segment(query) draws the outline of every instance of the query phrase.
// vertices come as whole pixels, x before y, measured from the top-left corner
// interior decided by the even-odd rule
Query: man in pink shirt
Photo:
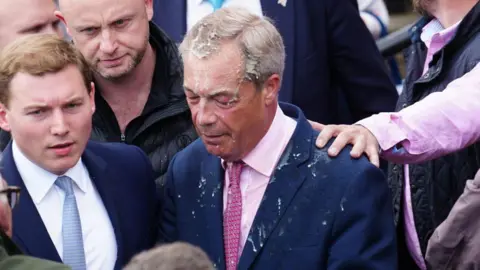
[[[420,12],[426,15],[412,29],[412,46],[406,51],[407,59],[407,74],[405,80],[404,91],[400,97],[396,113],[382,113],[365,119],[352,126],[329,126],[324,128],[319,139],[319,145],[323,146],[333,135],[338,137],[329,149],[329,153],[333,156],[349,142],[355,145],[350,155],[357,157],[364,152],[368,155],[373,163],[378,164],[378,153],[384,158],[395,163],[408,165],[392,165],[389,169],[389,184],[393,191],[396,220],[399,224],[399,243],[409,250],[404,254],[400,248],[400,261],[404,263],[409,256],[415,261],[414,267],[426,269],[424,258],[428,241],[434,230],[447,216],[454,203],[463,191],[466,181],[474,176],[480,166],[480,144],[474,144],[480,137],[480,63],[480,5],[477,0],[417,0],[413,2]],[[404,265],[405,269],[415,269],[410,265]]]
[[[396,244],[391,201],[384,175],[365,158],[358,160],[352,159],[346,151],[333,161],[325,151],[314,146],[317,135],[299,108],[292,105],[278,103],[278,96],[284,68],[285,54],[282,37],[270,21],[240,8],[224,8],[204,18],[189,31],[180,47],[184,65],[184,86],[193,121],[201,139],[194,142],[177,154],[170,164],[166,177],[165,192],[161,197],[160,242],[184,241],[198,246],[205,250],[218,269],[396,269]]]

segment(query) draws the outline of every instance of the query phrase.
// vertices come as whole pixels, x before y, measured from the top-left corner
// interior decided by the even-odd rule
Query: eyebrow
[[[46,109],[50,107],[50,106],[43,104],[34,104],[23,108],[23,111],[26,112],[34,110],[42,109]]]
[[[98,24],[91,22],[84,22],[77,25],[73,26],[73,29],[78,32],[82,32],[80,31],[90,28],[97,28],[99,27]]]
[[[85,29],[88,28],[97,28],[99,27],[98,23],[88,19],[83,20],[85,21],[77,22],[79,23],[72,28],[76,30],[76,31],[80,31]],[[117,14],[117,16],[107,22],[107,25],[110,25],[114,23],[119,20],[126,19],[130,19],[132,18],[136,15],[130,11],[128,11],[121,13]]]
[[[185,86],[184,85],[184,90],[193,94],[196,94],[194,91],[189,88]]]
[[[35,104],[35,103],[24,108],[24,111],[35,109],[43,109],[51,107],[51,106],[42,102],[40,102]],[[77,102],[81,102],[85,99],[82,97],[73,97],[61,105],[63,106],[67,104],[75,103]]]
[[[23,34],[31,32],[37,29],[37,28],[41,28],[45,27],[48,23],[49,22],[38,22],[34,24],[26,27],[19,31],[19,33]]]
[[[206,96],[211,98],[222,95],[235,96],[239,95],[236,93],[232,93],[231,91],[223,89],[218,89],[220,90],[216,90],[211,93],[207,94]],[[189,92],[195,95],[198,95],[198,93],[197,93],[191,89],[185,86],[184,87],[185,91]]]
[[[36,28],[40,28],[50,24],[52,23],[56,23],[59,24],[61,20],[55,17],[50,17],[48,18],[38,19],[33,22],[29,22],[29,24],[23,27],[19,32],[20,33],[28,33],[36,29]]]
[[[108,23],[109,25],[119,20],[125,19],[129,19],[134,17],[136,15],[130,11],[125,11],[125,12],[117,14],[119,16],[114,17],[112,20],[108,21]]]
[[[64,104],[77,103],[75,102],[80,102],[84,100],[84,97],[74,97],[70,99]]]

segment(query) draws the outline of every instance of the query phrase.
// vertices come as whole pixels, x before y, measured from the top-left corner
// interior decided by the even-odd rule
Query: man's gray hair
[[[177,243],[161,245],[148,251],[145,251],[135,256],[127,266],[122,270],[215,270],[213,265],[206,253],[199,248],[190,244],[181,242],[175,242]]]
[[[260,17],[242,8],[234,7],[236,8],[223,8],[203,18],[189,30],[180,46],[180,53],[184,58],[191,54],[199,58],[206,58],[215,53],[219,53],[222,42],[234,41],[238,45],[243,57],[244,71],[244,79],[252,82],[258,87],[262,85],[271,75],[278,74],[282,79],[285,62],[285,50],[283,40],[280,34],[269,18],[264,17]]]

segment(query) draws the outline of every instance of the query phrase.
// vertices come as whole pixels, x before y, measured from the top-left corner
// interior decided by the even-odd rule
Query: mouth
[[[225,134],[202,134],[204,137],[209,138],[218,138],[223,136]]]
[[[106,62],[115,61],[120,59],[124,56],[121,56],[119,57],[107,59],[102,59],[99,61]]]
[[[123,56],[119,56],[121,57],[106,59],[102,59],[99,61],[108,67],[113,67],[117,66],[121,64],[121,60],[125,57]]]
[[[62,143],[53,145],[48,148],[58,157],[66,157],[70,155],[73,149],[74,143],[72,142],[68,142],[66,143]]]
[[[68,142],[66,143],[56,144],[52,146],[51,146],[48,148],[55,149],[60,149],[72,146],[73,144],[73,142]]]
[[[223,144],[224,140],[223,141],[224,134],[207,134],[203,133],[202,135],[202,139],[205,144],[208,145],[218,145],[216,146]]]

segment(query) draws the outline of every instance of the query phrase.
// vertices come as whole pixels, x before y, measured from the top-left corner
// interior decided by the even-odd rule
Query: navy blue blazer
[[[117,260],[114,269],[121,269],[136,254],[147,249],[152,248],[157,237],[157,228],[156,224],[158,211],[153,172],[151,164],[145,154],[138,147],[117,143],[101,143],[89,141],[82,157],[82,160],[87,168],[93,183],[98,191],[107,211],[114,230],[117,244]],[[2,175],[9,185],[15,185],[22,188],[20,201],[13,211],[13,240],[25,254],[54,261],[61,262],[60,257],[28,192],[20,176],[12,154],[11,142],[3,153]]]
[[[286,62],[280,95],[280,100],[300,107],[308,119],[327,124],[352,123],[379,112],[394,111],[398,95],[386,69],[386,65],[377,48],[373,38],[360,17],[356,0],[288,0],[285,8],[275,0],[261,0],[263,13],[273,19],[284,40],[286,52]],[[154,0],[154,14],[153,21],[177,42],[181,41],[187,29],[186,16],[187,0]]]
[[[392,201],[384,174],[365,159],[352,160],[347,148],[335,159],[329,158],[325,149],[316,149],[315,140],[318,134],[314,131],[298,108],[291,105],[281,105],[283,111],[289,116],[297,120],[296,130],[268,185],[256,215],[239,262],[239,269],[368,269],[389,270],[396,269],[397,261]],[[172,161],[168,170],[165,191],[162,197],[162,206],[159,235],[162,242],[185,241],[203,248],[215,264],[218,269],[225,269],[222,226],[223,204],[223,182],[225,173],[222,168],[220,158],[209,154],[201,140],[197,140],[178,154]]]

